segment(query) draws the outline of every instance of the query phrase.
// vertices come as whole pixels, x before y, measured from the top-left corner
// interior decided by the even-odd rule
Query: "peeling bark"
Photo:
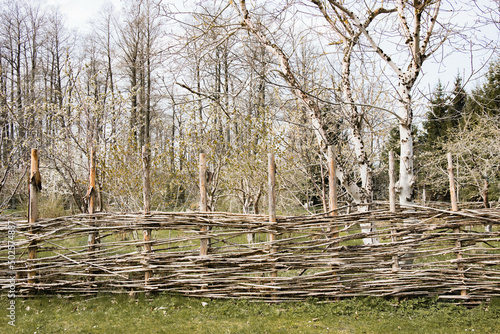
[[[290,65],[289,58],[280,47],[270,41],[256,26],[252,21],[246,6],[246,0],[240,0],[240,4],[238,8],[242,19],[242,25],[249,31],[256,36],[259,41],[273,54],[277,57],[280,63],[281,75],[290,87],[294,95],[303,102],[306,107],[307,113],[312,125],[319,146],[326,156],[326,149],[329,144],[325,123],[323,119],[321,110],[317,102],[304,91],[296,78]],[[342,169],[343,168],[337,167],[336,176],[356,203],[361,203],[364,191],[357,186],[354,181],[349,179]]]
[[[400,97],[401,99],[399,108],[400,124],[399,122],[400,142],[400,150],[401,148],[400,158],[399,193],[400,204],[412,204],[414,201],[414,189],[415,178],[413,166],[413,139],[411,126],[412,124],[412,116],[411,99],[409,90],[405,85],[400,85]]]
[[[414,1],[411,6],[413,6],[413,29],[411,29],[406,16],[407,9],[406,4],[403,0],[395,0],[400,28],[411,56],[408,68],[405,72],[386,54],[372,37],[357,15],[344,6],[342,3],[334,0],[328,0],[331,5],[346,15],[355,26],[359,28],[362,33],[368,41],[372,48],[393,70],[398,77],[399,110],[398,112],[400,136],[401,157],[399,185],[400,195],[400,204],[412,204],[414,201],[414,189],[415,177],[413,167],[413,140],[411,131],[412,125],[412,101],[410,93],[417,78],[420,73],[423,62],[435,50],[429,50],[429,43],[439,11],[441,1],[437,0],[433,2]],[[432,14],[429,15],[429,24],[424,38],[421,33],[422,25],[422,15],[425,9],[429,8],[434,5]],[[372,17],[376,11],[367,13],[368,18]],[[384,10],[385,13],[394,10]]]
[[[341,89],[343,97],[342,110],[349,120],[350,126],[352,130],[349,139],[353,145],[356,158],[356,162],[361,180],[361,186],[359,193],[359,197],[354,199],[357,204],[362,204],[358,207],[358,211],[365,212],[370,210],[370,205],[373,200],[373,181],[372,172],[362,136],[363,122],[363,114],[355,102],[353,95],[351,83],[351,58],[354,47],[356,46],[362,33],[362,29],[366,29],[376,16],[383,13],[389,13],[395,11],[395,9],[386,9],[382,7],[374,11],[367,17],[366,21],[362,23],[360,27],[353,26],[347,19],[346,14],[341,14],[341,12],[334,10],[335,20],[331,17],[321,1],[317,0],[311,0],[312,3],[316,5],[332,29],[342,41],[343,50],[341,80]],[[367,233],[375,231],[375,225],[372,222],[361,224],[362,232]],[[364,244],[378,243],[378,239],[374,238],[364,238]]]

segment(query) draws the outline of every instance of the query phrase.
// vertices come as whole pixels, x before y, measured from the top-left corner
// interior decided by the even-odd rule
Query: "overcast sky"
[[[78,28],[79,30],[88,28],[89,21],[97,14],[104,4],[111,2],[119,9],[121,5],[119,0],[47,0],[48,5],[59,7],[62,14],[66,17],[67,21],[66,22],[69,28]]]
[[[448,84],[448,89],[452,89],[453,81],[458,72],[466,79],[470,76],[472,70],[477,71],[481,66],[492,55],[485,51],[481,52],[476,49],[472,62],[471,55],[464,50],[461,52],[445,50],[445,53],[449,55],[443,62],[440,58],[434,59],[430,59],[424,63],[423,72],[424,76],[420,78],[419,89],[425,92],[432,91],[440,78],[444,85]],[[117,9],[121,8],[123,0],[47,0],[47,4],[59,7],[62,14],[67,18],[66,22],[69,28],[74,28],[83,33],[92,26],[88,22],[99,13],[99,11],[106,3],[111,2]],[[477,84],[474,82],[478,80],[485,71],[485,69],[474,76],[467,87],[469,91]],[[490,29],[493,35],[499,36],[498,30],[495,26]],[[178,2],[182,3],[183,0],[170,0],[166,2]],[[468,20],[467,15],[463,19]]]

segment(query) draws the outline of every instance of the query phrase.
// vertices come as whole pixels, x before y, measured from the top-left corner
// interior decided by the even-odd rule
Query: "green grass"
[[[327,303],[319,303],[313,300],[294,303],[272,304],[245,301],[197,299],[164,294],[147,297],[140,295],[137,299],[124,295],[101,295],[87,299],[80,297],[70,299],[42,296],[31,299],[16,299],[16,327],[12,328],[7,322],[7,307],[9,300],[4,296],[0,298],[0,333],[139,333],[143,334],[150,333],[473,333],[500,333],[500,300],[494,300],[488,305],[483,305],[470,309],[460,306],[438,302],[434,299],[413,299],[400,301],[377,298],[356,298]]]

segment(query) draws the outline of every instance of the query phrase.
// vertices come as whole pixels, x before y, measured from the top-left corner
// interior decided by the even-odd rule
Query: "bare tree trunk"
[[[411,99],[408,87],[400,84],[400,96],[402,100],[399,108],[400,124],[399,122],[400,142],[400,147],[401,151],[400,158],[400,172],[398,185],[400,204],[413,204],[414,200],[414,188],[415,178],[413,166],[413,138],[411,126],[412,124],[412,118]]]
[[[292,92],[299,100],[303,102],[306,107],[307,113],[312,125],[316,139],[320,148],[326,156],[326,148],[329,143],[328,136],[325,130],[326,125],[322,118],[322,113],[316,101],[300,88],[302,87],[297,80],[292,69],[287,55],[276,44],[271,42],[268,38],[253,22],[247,9],[245,0],[240,0],[240,5],[237,7],[240,12],[243,25],[273,54],[277,57],[280,63],[281,71],[283,78],[291,88]],[[345,176],[343,171],[339,165],[336,171],[338,179],[357,203],[361,202],[361,192],[358,186],[351,180]]]
[[[430,41],[440,8],[440,0],[429,2],[415,1],[409,4],[402,0],[395,1],[395,5],[398,16],[400,31],[410,54],[409,63],[406,71],[401,69],[388,54],[384,52],[368,31],[365,23],[378,12],[393,12],[394,9],[387,10],[381,7],[366,14],[367,20],[364,24],[355,13],[347,8],[340,1],[329,0],[330,4],[346,15],[349,19],[363,34],[367,39],[373,50],[385,61],[398,77],[398,91],[400,104],[398,115],[399,121],[401,156],[399,186],[401,204],[414,204],[414,189],[415,178],[413,168],[413,150],[412,121],[413,115],[410,92],[421,70],[422,65],[425,59],[436,50],[429,47]],[[428,23],[422,26],[422,16],[425,12],[428,19]],[[425,36],[420,35],[425,26]]]
[[[370,210],[370,206],[373,200],[373,183],[372,172],[366,152],[364,142],[361,134],[363,126],[362,123],[363,117],[355,103],[352,93],[350,78],[351,52],[354,45],[355,41],[345,41],[344,46],[344,55],[342,63],[342,88],[345,102],[343,107],[349,117],[352,130],[352,134],[350,136],[350,140],[353,144],[361,180],[360,196],[358,200],[360,205],[357,210],[361,212],[366,212]],[[362,233],[370,233],[376,231],[375,224],[372,222],[360,224]],[[363,238],[364,244],[370,244],[379,243],[378,238],[371,238]]]

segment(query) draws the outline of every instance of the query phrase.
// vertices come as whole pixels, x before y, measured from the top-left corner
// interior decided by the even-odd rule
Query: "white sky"
[[[112,3],[118,10],[121,6],[121,0],[47,0],[48,5],[59,7],[61,12],[66,19],[66,23],[69,28],[75,28],[79,30],[85,29],[89,27],[89,21],[98,14],[100,9],[107,3]]]

